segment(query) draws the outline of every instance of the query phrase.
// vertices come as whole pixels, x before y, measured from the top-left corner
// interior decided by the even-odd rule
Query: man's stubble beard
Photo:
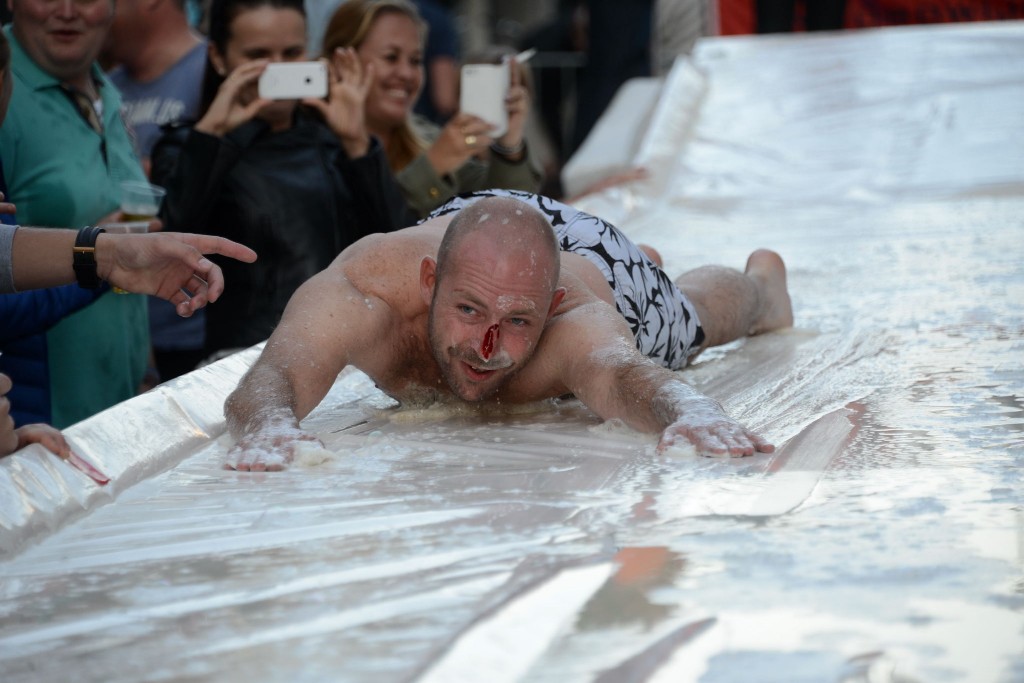
[[[445,346],[438,336],[432,306],[431,311],[428,315],[428,341],[431,352],[441,372],[442,377],[449,390],[456,396],[462,400],[470,402],[479,402],[491,398],[510,382],[528,362],[531,356],[532,352],[518,363],[510,362],[511,371],[503,375],[492,385],[488,386],[485,393],[475,398],[465,398],[458,389],[461,385],[459,382],[460,376],[455,370],[455,363],[465,361],[476,367],[484,369],[494,364],[495,360],[485,361],[475,352],[466,353],[453,346]],[[479,383],[472,385],[479,388]]]

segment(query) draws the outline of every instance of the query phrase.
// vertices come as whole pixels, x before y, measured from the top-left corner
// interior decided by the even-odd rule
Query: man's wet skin
[[[702,454],[739,456],[774,450],[772,445],[725,414],[719,405],[687,385],[682,375],[641,354],[626,319],[615,307],[612,289],[596,265],[580,254],[561,252],[552,227],[538,211],[513,199],[491,197],[411,229],[366,238],[349,249],[299,291],[261,356],[225,405],[231,429],[240,441],[229,455],[229,466],[250,470],[263,456],[249,453],[288,453],[289,446],[261,426],[285,414],[287,424],[301,434],[299,421],[323,399],[340,370],[350,364],[367,373],[380,389],[403,403],[423,404],[423,399],[514,404],[573,394],[603,419],[618,419],[638,430],[660,434],[658,450],[691,443]],[[752,253],[745,272],[717,266],[696,268],[675,280],[697,310],[711,345],[791,324],[792,312],[785,286],[785,266],[774,251]]]

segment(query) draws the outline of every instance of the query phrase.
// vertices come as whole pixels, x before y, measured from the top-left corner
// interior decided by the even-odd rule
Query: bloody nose
[[[481,349],[481,355],[484,361],[489,360],[490,356],[493,354],[495,345],[498,340],[499,334],[499,326],[496,324],[488,328],[483,339]]]

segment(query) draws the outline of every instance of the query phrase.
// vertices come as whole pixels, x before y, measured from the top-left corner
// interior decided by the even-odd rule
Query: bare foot
[[[748,332],[752,335],[793,326],[792,304],[787,290],[785,265],[782,259],[776,252],[764,249],[760,249],[753,252],[748,259],[744,273],[757,283],[760,297],[759,303],[760,311],[757,319]]]
[[[663,268],[664,266],[663,260],[661,254],[652,246],[644,244],[638,244],[638,248],[654,262],[659,268]]]

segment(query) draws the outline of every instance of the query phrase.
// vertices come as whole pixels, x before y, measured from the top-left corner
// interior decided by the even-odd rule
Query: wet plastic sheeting
[[[659,246],[672,273],[709,261],[741,267],[751,249],[770,245],[787,259],[798,327],[708,352],[685,377],[782,446],[777,454],[730,461],[653,453],[654,439],[600,422],[573,401],[545,404],[509,416],[398,411],[360,373],[346,372],[306,425],[321,435],[336,459],[275,474],[226,473],[219,405],[241,368],[215,365],[216,377],[191,375],[192,391],[173,409],[135,400],[70,431],[114,478],[112,493],[99,493],[77,473],[31,453],[2,462],[6,545],[31,544],[0,564],[0,671],[5,682],[54,680],[379,681],[1018,681],[1024,679],[1024,437],[1024,137],[1024,25],[1010,23],[898,29],[829,36],[705,40],[694,58],[708,82],[696,122],[671,116],[673,83],[667,84],[641,156],[653,168],[650,180],[588,199],[586,207],[614,216],[637,239]],[[74,484],[52,526],[82,515],[54,533],[31,521],[33,506],[61,508],[56,484],[26,496],[28,469],[46,467]],[[145,448],[95,442],[114,422]],[[190,423],[207,435],[197,447],[182,436]],[[25,513],[10,524],[10,500]]]

